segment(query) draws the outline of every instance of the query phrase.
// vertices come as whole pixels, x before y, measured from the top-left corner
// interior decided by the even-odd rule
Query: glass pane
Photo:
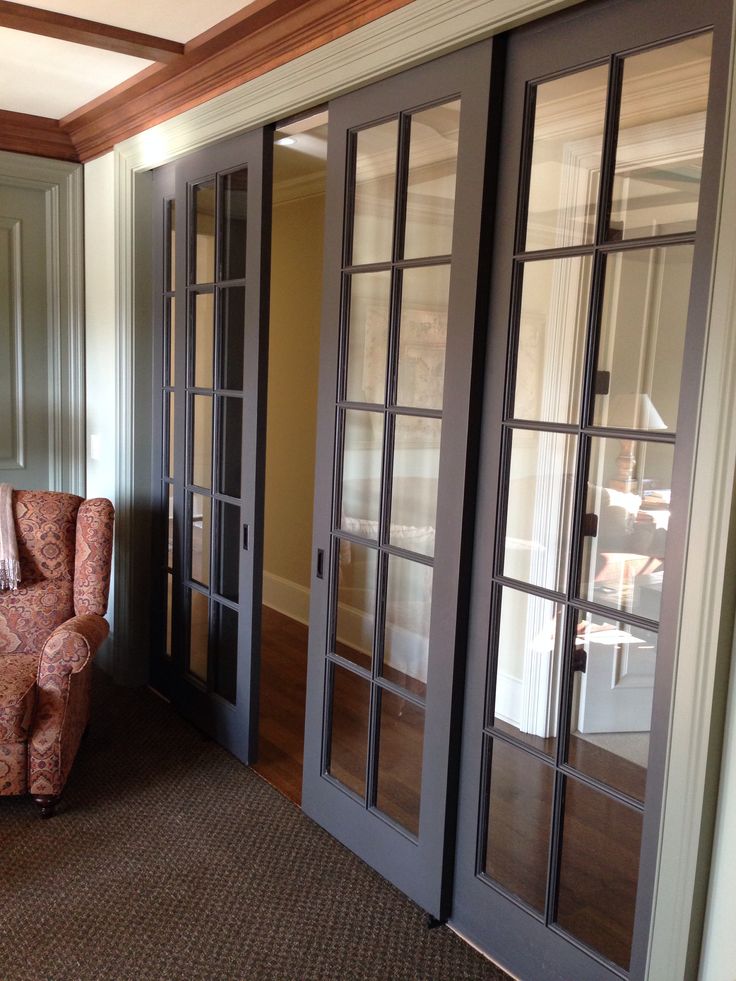
[[[332,695],[330,705],[330,748],[327,772],[361,797],[365,798],[370,696],[370,682],[335,664],[330,665]]]
[[[583,544],[580,596],[612,608],[636,614],[657,621],[659,615],[666,541],[669,521],[673,456],[673,446],[632,440],[592,439],[588,476],[587,513],[597,515],[596,533],[586,535]]]
[[[609,236],[614,239],[695,231],[701,177],[712,40],[712,35],[707,33],[626,58],[624,64],[619,128]]]
[[[388,331],[391,273],[386,271],[350,276],[350,305],[346,389],[346,401],[385,404],[388,342]]]
[[[383,677],[420,695],[424,695],[426,690],[433,575],[432,567],[391,555],[388,558],[388,573],[383,660],[381,670]]]
[[[487,875],[540,913],[544,914],[554,782],[554,769],[528,753],[512,747],[500,740],[493,740],[488,810],[488,826],[484,871]]]
[[[379,516],[383,451],[384,413],[355,410],[345,410],[344,417],[342,488],[340,526],[343,530],[366,539],[377,540],[379,531]]]
[[[167,345],[168,349],[166,353],[166,370],[167,374],[165,383],[172,387],[175,387],[175,340],[176,332],[175,309],[175,297],[170,297],[165,300],[166,310],[167,335],[168,341]]]
[[[216,504],[218,512],[217,550],[215,564],[215,592],[234,602],[239,602],[239,569],[241,538],[240,507],[221,501]]]
[[[208,641],[209,622],[208,609],[208,600],[206,596],[194,590],[190,590],[191,607],[190,612],[190,634],[189,671],[205,683],[207,679]]]
[[[611,254],[607,258],[601,333],[593,424],[615,428],[649,429],[674,432],[676,428],[693,256],[692,244]]]
[[[210,577],[211,510],[211,498],[196,494],[191,494],[191,578],[203,585],[209,585]]]
[[[173,576],[170,572],[167,576],[167,605],[166,628],[166,647],[165,652],[167,656],[171,656],[172,652],[172,635],[173,613]]]
[[[540,84],[536,88],[536,96],[526,238],[526,250],[533,250],[587,244],[594,241],[597,196],[600,170],[607,91],[608,67],[603,65]]]
[[[215,692],[233,704],[236,702],[238,635],[239,618],[237,612],[220,604],[213,604],[214,610],[215,631],[214,635],[215,653],[215,682],[214,686]]]
[[[227,280],[245,278],[247,215],[247,167],[221,177],[222,185],[222,279]]]
[[[562,661],[563,631],[563,605],[507,587],[502,587],[499,642],[495,687],[495,726],[550,756],[555,755],[558,727],[558,697]]]
[[[376,807],[416,837],[419,833],[419,823],[422,771],[422,757],[425,713],[423,709],[388,691],[382,690],[380,696],[379,742]]]
[[[390,544],[400,548],[430,556],[434,556],[438,477],[442,422],[438,419],[396,415],[395,420],[391,507]]]
[[[194,387],[213,389],[214,338],[214,312],[215,306],[213,293],[199,293],[195,297],[194,330],[193,383]]]
[[[174,489],[173,485],[168,485],[167,496],[167,567],[173,570],[173,547],[174,525]]]
[[[174,473],[175,445],[175,396],[173,392],[170,392],[167,397],[168,402],[167,425],[167,429],[168,449],[166,465],[166,477],[173,477]]]
[[[557,921],[562,928],[622,968],[629,968],[639,865],[642,822],[641,813],[568,777],[566,783],[557,915]]]
[[[193,283],[207,283],[214,282],[215,276],[215,209],[216,197],[214,179],[197,185],[193,189],[194,253]]]
[[[618,620],[587,613],[580,615],[576,631],[573,693],[568,760],[576,769],[642,802],[644,798],[648,759],[657,646],[657,634]]]
[[[523,277],[513,415],[517,418],[559,423],[577,424],[579,420],[582,369],[584,356],[592,264],[592,257],[587,256],[527,262],[520,267]]]
[[[220,387],[228,390],[242,391],[243,387],[245,321],[245,287],[231,287],[220,290],[220,360],[219,383]]]
[[[166,226],[167,250],[165,276],[165,290],[173,292],[176,288],[176,203],[174,198],[166,202]]]
[[[449,265],[405,269],[402,278],[402,291],[398,375],[396,405],[434,409],[442,409],[443,401],[450,276]]]
[[[242,427],[243,402],[241,398],[231,396],[218,398],[218,402],[220,414],[220,463],[219,486],[220,492],[232,497],[239,498],[241,494]]]
[[[192,411],[192,430],[191,434],[192,446],[191,452],[192,458],[192,483],[197,486],[209,489],[211,485],[212,453],[212,396],[207,396],[196,395],[191,397]]]
[[[393,250],[393,225],[398,135],[398,119],[359,131],[356,135],[355,191],[352,253],[352,263],[356,265],[391,260]]]
[[[338,574],[334,649],[336,653],[369,671],[371,666],[375,621],[375,608],[378,555],[376,550],[341,539],[338,543]]]
[[[505,576],[564,593],[566,585],[575,476],[576,436],[534,431],[516,430],[512,434],[505,545],[502,571]]]
[[[404,257],[411,258],[451,254],[452,242],[460,115],[460,100],[414,113],[411,118]]]

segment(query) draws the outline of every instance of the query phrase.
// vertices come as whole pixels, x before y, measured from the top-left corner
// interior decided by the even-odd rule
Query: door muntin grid
[[[188,628],[185,661],[189,681],[231,703],[236,703],[239,593],[235,583],[241,547],[241,510],[243,411],[244,264],[246,224],[247,167],[239,167],[191,182],[187,187],[188,214],[186,308],[186,438],[184,494],[185,615]],[[238,278],[225,278],[235,270]],[[241,370],[234,372],[231,361]]]
[[[621,354],[605,339],[616,331],[610,295],[617,289],[620,308],[638,287],[621,290],[621,266],[641,267],[649,278],[640,293],[658,289],[660,299],[684,278],[664,269],[662,255],[692,256],[698,195],[680,186],[699,171],[709,79],[709,33],[703,33],[612,56],[609,62],[528,83],[513,280],[505,410],[502,424],[501,476],[494,564],[476,875],[618,974],[627,972],[631,950],[642,817],[645,805],[644,780],[615,779],[580,757],[580,682],[608,643],[620,661],[655,670],[661,582],[650,583],[647,602],[635,602],[627,592],[629,578],[645,577],[648,567],[663,571],[671,488],[646,484],[642,473],[648,459],[657,459],[656,472],[671,474],[682,354],[670,366],[669,387],[656,377],[661,347],[642,356],[635,329],[624,335]],[[571,863],[581,861],[566,830],[582,815],[601,808],[615,814],[631,832],[617,869],[607,869],[624,896],[618,921],[601,940],[571,915]],[[566,180],[573,213],[561,209],[540,217],[539,169],[535,143],[538,105],[544,114],[552,103],[543,85],[581,90],[587,74],[596,98],[590,131],[576,149],[578,162],[600,153],[598,172],[583,181],[571,171],[550,174],[560,188]],[[655,127],[632,126],[631,77],[646,78],[647,56],[653,66],[687,64],[703,103],[691,123],[668,119],[670,131],[678,130],[682,141],[671,179],[663,180],[653,204],[642,194],[641,183],[657,181],[651,161]],[[509,509],[520,505],[511,497],[512,445],[523,441],[549,445],[535,462],[534,526],[547,532],[537,552],[551,545],[553,573],[566,561],[567,577],[555,579],[530,543],[531,559],[508,562]],[[535,827],[545,843],[525,883],[518,877],[524,858],[504,862],[498,829],[504,827],[503,798],[524,787],[524,758],[538,772]],[[572,302],[576,309],[568,317],[575,343],[557,343],[558,377],[545,387],[549,344],[534,347],[549,325],[534,324],[525,314],[524,280],[544,282],[545,265],[557,268],[556,309]],[[544,733],[533,716],[510,726],[503,708],[510,703],[503,667],[518,653],[546,672],[548,701]],[[623,586],[601,576],[611,556],[627,556],[620,543],[629,541],[634,556],[635,533],[653,532],[640,569],[632,573],[631,558],[624,557]],[[610,510],[617,507],[626,534],[610,535],[602,569],[590,545],[607,529],[602,499]],[[625,155],[633,176],[631,232],[617,200],[611,222],[613,187],[620,196]],[[516,633],[504,619],[504,606],[514,596],[527,598]],[[569,486],[563,494],[554,466],[561,456],[548,448],[566,443]],[[661,327],[654,312],[641,329],[642,350]],[[530,365],[541,374],[541,389],[521,396]],[[615,383],[635,366],[636,387],[631,393]],[[590,274],[571,286],[571,268],[590,263]],[[683,351],[684,315],[670,347]],[[668,405],[664,419],[652,401],[656,391]],[[595,572],[593,589],[583,573],[584,557]],[[637,718],[646,719],[652,705],[641,698]],[[516,494],[525,467],[516,459]],[[572,517],[566,516],[562,499],[573,500]],[[661,208],[673,186],[670,212]],[[598,487],[606,470],[609,487]],[[642,212],[652,226],[642,230]],[[644,162],[637,168],[637,144]],[[597,914],[607,913],[605,899]]]
[[[348,204],[344,238],[339,369],[336,406],[334,491],[330,562],[330,595],[322,774],[413,841],[418,838],[431,600],[449,290],[450,256],[460,103],[451,99],[349,131]],[[364,772],[360,781],[332,763],[332,726],[343,724],[333,695],[336,677],[344,689],[346,672],[355,674],[366,714]],[[343,594],[352,573],[353,556],[361,556],[367,568],[361,603],[365,635],[356,645],[345,644]],[[392,786],[391,759],[403,756],[403,787]],[[444,127],[445,147],[433,161],[433,127]],[[422,524],[409,524],[414,503]],[[371,246],[362,242],[373,220]],[[402,804],[400,791],[409,789]]]

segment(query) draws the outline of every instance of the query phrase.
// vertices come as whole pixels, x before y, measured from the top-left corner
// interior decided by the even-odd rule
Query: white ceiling
[[[134,75],[152,62],[100,49],[0,27],[0,109],[55,118],[61,118]],[[118,0],[24,0],[26,5],[79,17],[185,43],[249,4],[252,0],[155,0],[122,3]]]

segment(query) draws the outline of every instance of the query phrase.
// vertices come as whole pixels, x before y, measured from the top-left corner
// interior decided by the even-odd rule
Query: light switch
[[[97,434],[90,434],[90,456],[91,460],[98,461],[101,459],[101,437]]]

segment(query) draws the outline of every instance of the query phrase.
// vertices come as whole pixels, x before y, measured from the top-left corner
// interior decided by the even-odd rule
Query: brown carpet
[[[507,977],[444,927],[427,931],[422,911],[318,827],[263,780],[178,717],[169,706],[148,691],[119,689],[98,673],[92,726],[67,787],[63,810],[51,821],[41,821],[30,799],[0,798],[0,978],[4,981],[104,981],[264,979],[304,981],[308,979],[460,981],[499,981]]]

